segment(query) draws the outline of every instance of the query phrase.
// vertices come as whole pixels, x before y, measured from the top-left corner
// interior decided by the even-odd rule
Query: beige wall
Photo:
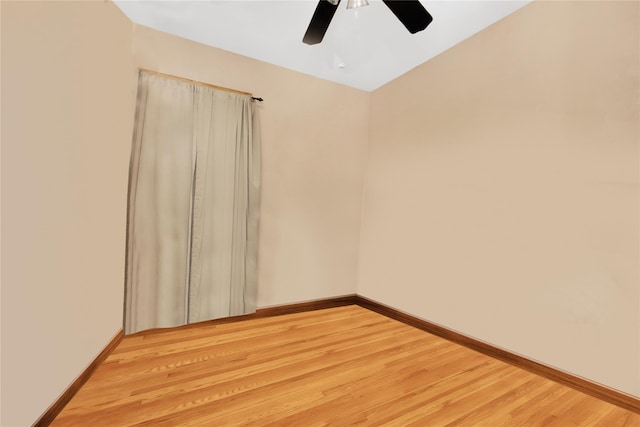
[[[112,4],[103,2],[55,2],[43,3],[2,1],[2,350],[2,426],[30,426],[93,359],[120,329],[122,316],[127,178],[134,102],[134,76],[131,52],[132,23]]]
[[[260,229],[258,306],[262,307],[355,293],[358,241],[360,225],[364,158],[368,135],[369,93],[354,89],[200,44],[141,26],[134,26],[134,56],[136,66],[222,86],[250,92],[265,99],[260,109],[262,127],[263,171]]]
[[[498,346],[640,397],[639,195],[638,178],[639,109],[639,4],[635,2],[535,2],[373,93],[358,288],[360,294]]]

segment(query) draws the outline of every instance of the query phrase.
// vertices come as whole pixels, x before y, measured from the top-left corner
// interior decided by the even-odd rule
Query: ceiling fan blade
[[[340,2],[340,0],[338,0],[333,4],[327,0],[320,0],[318,3],[307,30],[302,41],[306,44],[313,45],[321,42],[335,13]]]
[[[391,10],[407,29],[412,34],[416,33],[423,30],[432,22],[433,18],[422,5],[419,0],[383,0],[386,6]]]

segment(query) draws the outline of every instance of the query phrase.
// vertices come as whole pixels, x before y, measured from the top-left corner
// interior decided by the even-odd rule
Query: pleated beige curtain
[[[128,209],[124,330],[126,334],[152,328],[171,327],[206,320],[255,312],[257,280],[257,244],[260,185],[260,146],[257,113],[251,97],[155,75],[141,71],[139,77],[137,107],[131,160]]]

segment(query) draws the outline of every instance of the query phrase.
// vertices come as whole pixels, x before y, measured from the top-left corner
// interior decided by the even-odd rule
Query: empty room
[[[640,426],[640,2],[634,1],[285,0],[243,1],[1,1],[1,426],[321,426]]]

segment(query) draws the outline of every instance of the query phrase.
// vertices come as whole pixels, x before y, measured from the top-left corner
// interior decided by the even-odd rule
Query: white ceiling
[[[369,0],[370,6],[346,10],[346,0],[341,2],[322,43],[310,47],[301,41],[318,2],[311,0],[191,1],[115,0],[116,5],[135,23],[239,54],[367,91],[372,91],[435,56],[529,3],[532,0],[477,0],[469,1],[447,0],[420,0],[433,17],[433,22],[423,31],[413,35],[409,33],[388,8],[380,0]]]

